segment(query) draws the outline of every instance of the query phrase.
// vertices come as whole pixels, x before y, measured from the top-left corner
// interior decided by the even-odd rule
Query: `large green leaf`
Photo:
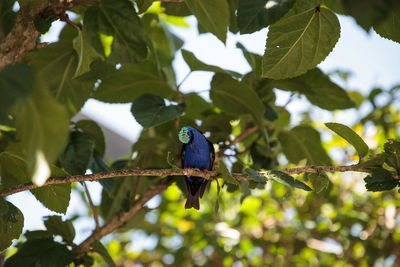
[[[388,39],[392,40],[398,43],[400,43],[400,8],[394,9],[396,10],[391,11],[390,15],[385,18],[382,22],[375,26],[374,25],[374,30],[381,36]]]
[[[185,2],[189,8],[196,17],[198,21],[202,28],[209,32],[213,33],[217,38],[224,42],[226,41],[227,28],[229,24],[230,18],[229,8],[228,4],[226,0],[204,0],[200,1],[196,0],[185,0]]]
[[[72,116],[78,112],[89,97],[94,87],[95,78],[85,76],[73,79],[73,77],[77,70],[78,64],[78,57],[73,48],[70,42],[58,42],[49,45],[28,55],[30,66],[34,69],[35,75],[35,88],[46,89],[50,90],[54,97],[68,108],[70,116]]]
[[[137,122],[141,124],[144,127],[149,127],[157,125],[173,119],[178,116],[182,114],[185,109],[185,104],[172,105],[166,106],[165,104],[165,100],[157,95],[148,94],[144,94],[135,100],[132,105],[131,111]]]
[[[61,216],[47,216],[44,221],[47,231],[53,235],[60,235],[68,244],[72,244],[75,236],[75,230],[70,220],[63,221]]]
[[[392,174],[388,171],[382,168],[377,168],[373,170],[372,174],[364,178],[366,185],[367,190],[370,191],[376,192],[381,191],[391,190],[397,186],[400,183],[392,178]]]
[[[81,120],[76,123],[76,127],[77,127],[87,134],[92,138],[94,142],[94,146],[97,152],[102,156],[104,155],[105,149],[105,141],[103,132],[99,125],[94,121],[90,120]]]
[[[3,124],[9,122],[8,117],[10,110],[19,99],[23,100],[27,98],[32,90],[33,86],[33,74],[30,68],[23,64],[16,64],[7,66],[0,71],[0,124]]]
[[[357,151],[359,155],[360,160],[367,155],[369,149],[367,145],[359,135],[355,133],[352,129],[345,125],[337,123],[325,123],[326,126],[333,131],[342,137],[352,145],[354,146],[354,147]]]
[[[314,129],[308,126],[303,125],[301,126],[297,126],[289,131],[281,131],[278,136],[278,138],[282,146],[283,151],[289,161],[296,164],[303,159],[307,159],[308,164],[325,165],[331,165],[331,160],[322,146],[319,133]]]
[[[73,256],[70,250],[66,246],[52,240],[53,239],[31,239],[22,244],[22,246],[18,249],[17,253],[12,256],[5,261],[4,267],[29,266],[54,267],[62,267],[66,266],[72,262]]]
[[[69,204],[71,192],[71,186],[70,182],[65,184],[60,184],[43,187],[31,190],[32,194],[46,207],[51,210],[59,213],[66,214]],[[66,176],[69,174],[62,170],[52,166],[52,176]]]
[[[281,17],[287,13],[294,3],[294,0],[277,0],[279,1],[271,0],[238,0],[238,4],[237,13],[238,14],[237,21],[241,33],[252,33],[268,26],[278,21]]]
[[[199,119],[204,118],[203,112],[204,112],[211,109],[212,105],[197,94],[193,93],[194,94],[190,94],[185,97],[185,101],[186,105],[185,114],[191,118],[195,119]]]
[[[25,151],[28,164],[28,171],[32,176],[32,180],[35,184],[40,185],[44,184],[47,179],[50,175],[50,169],[49,165],[55,161],[66,145],[69,129],[69,121],[67,112],[64,107],[57,102],[46,89],[35,88],[30,97],[23,103],[19,104],[16,111],[18,117],[17,124],[17,132],[20,138]]]
[[[118,103],[126,103],[131,102],[141,95],[147,93],[156,94],[165,98],[173,97],[173,91],[164,78],[158,71],[156,66],[150,61],[145,61],[140,63],[132,65],[123,65],[119,70],[103,79],[102,82],[97,90],[94,94],[94,98],[105,102]]]
[[[103,55],[101,54],[93,48],[91,44],[89,43],[88,38],[84,32],[80,30],[78,35],[73,41],[73,46],[79,58],[76,70],[73,78],[75,78],[85,73],[90,71],[90,65],[94,60],[99,59],[104,59]]]
[[[275,170],[265,171],[265,176],[270,179],[279,183],[293,187],[305,190],[306,191],[312,191],[312,189],[308,186],[302,182],[283,172],[282,172]]]
[[[227,74],[218,73],[214,75],[212,80],[211,85],[210,97],[215,105],[220,108],[224,111],[229,114],[235,115],[239,115],[249,113],[253,114],[254,118],[259,118],[263,116],[265,112],[265,108],[264,105],[252,88],[248,87],[246,84],[233,79]]]
[[[0,154],[0,165],[2,181],[2,185],[7,188],[30,182],[32,176],[28,174],[27,162],[24,154],[20,152],[20,148],[17,146],[9,146],[6,151]],[[70,201],[71,185],[68,183],[62,184],[48,186],[35,189],[32,189],[31,192],[44,206],[53,211],[60,213],[66,213]],[[51,176],[68,176],[68,173],[52,165],[50,165]]]
[[[70,140],[63,154],[61,155],[60,160],[61,164],[66,171],[72,175],[81,175],[85,173],[89,166],[90,161],[94,148],[94,142],[92,138],[88,135],[84,133],[77,131],[73,131],[70,136]]]
[[[21,211],[11,203],[7,201],[0,197],[0,202],[2,203],[1,207],[0,218],[0,251],[2,251],[9,247],[12,243],[12,240],[18,238],[22,232],[22,229],[24,225],[24,217]]]
[[[298,76],[315,67],[332,51],[340,35],[340,26],[337,16],[331,11],[322,7],[317,9],[318,1],[312,0],[298,0],[290,11],[276,23],[270,26],[268,34],[266,48],[263,58],[262,73],[264,77],[275,79],[283,79]]]
[[[351,108],[356,106],[347,94],[345,90],[330,80],[318,67],[309,71],[305,74],[295,78],[280,80],[269,80],[264,83],[267,85],[280,89],[293,91],[297,91],[302,94],[304,94],[311,103],[324,109],[330,110]]]
[[[343,5],[346,9],[349,15],[353,16],[358,24],[368,32],[372,26],[376,26],[385,21],[389,14],[394,10],[400,6],[399,1],[395,0],[365,0],[361,1],[347,0],[342,0]]]
[[[118,63],[135,63],[145,59],[147,55],[147,50],[143,28],[134,8],[133,3],[127,0],[102,0],[99,5],[92,6],[85,12],[83,21],[84,27],[84,32],[90,43],[99,53],[103,54],[104,49],[109,60]],[[111,54],[103,46],[101,39],[107,36],[112,37]]]

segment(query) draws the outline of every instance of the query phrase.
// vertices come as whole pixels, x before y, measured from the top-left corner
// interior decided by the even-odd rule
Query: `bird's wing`
[[[184,166],[184,160],[186,152],[186,148],[185,150],[187,144],[183,144],[181,150],[180,155],[181,163],[181,167],[183,170]]]
[[[213,168],[214,163],[215,159],[215,152],[214,147],[212,142],[211,142],[207,139],[206,139],[208,143],[210,152],[210,157],[211,163],[210,161],[210,166],[209,170],[212,170]]]

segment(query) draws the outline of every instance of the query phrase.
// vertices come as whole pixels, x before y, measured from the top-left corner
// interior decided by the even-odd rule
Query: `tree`
[[[398,241],[400,230],[396,223],[397,189],[400,177],[400,143],[396,129],[399,125],[399,86],[387,90],[375,89],[365,96],[355,91],[351,92],[331,81],[330,74],[323,73],[317,66],[333,49],[340,35],[340,27],[336,13],[352,16],[366,32],[372,28],[384,38],[400,42],[399,1],[301,0],[201,0],[170,1],[154,2],[150,0],[55,0],[49,1],[21,0],[19,12],[12,11],[16,0],[5,0],[0,3],[0,176],[0,250],[6,249],[19,237],[18,247],[7,250],[6,266],[53,266],[107,264],[111,266],[138,263],[152,266],[165,265],[262,266],[272,264],[355,265],[368,266],[383,260],[400,262]],[[252,70],[244,75],[200,62],[191,51],[181,49],[183,42],[166,27],[190,15],[197,17],[199,32],[209,32],[225,43],[227,31],[243,34],[269,27],[264,56],[254,54],[238,43]],[[144,128],[131,151],[137,156],[110,162],[104,162],[105,141],[101,129],[94,121],[82,120],[73,124],[70,120],[90,97],[108,103],[132,103],[132,114]],[[72,189],[84,193],[97,226],[86,240],[75,244],[74,218],[63,220],[59,215],[43,218],[46,230],[22,232],[25,216],[4,197],[27,189],[47,208],[58,213],[66,213]],[[319,125],[306,118],[294,127],[285,106],[276,106],[274,88],[305,96],[312,105],[327,110],[358,109],[362,103],[372,105],[374,110],[351,127],[333,122]],[[177,162],[180,147],[176,134],[184,125],[192,125],[209,134],[217,149],[216,169],[206,174],[198,170],[182,170]],[[182,93],[176,81],[172,62],[179,50],[192,71],[207,71],[215,73],[210,86],[210,100],[205,100],[196,93]],[[184,209],[183,200],[186,193],[182,177],[184,173],[212,179],[200,212]],[[155,237],[154,249],[137,254],[127,252],[128,233],[134,229]],[[57,42],[51,44],[41,43],[37,40],[57,18],[67,22]],[[342,182],[342,172],[351,172],[353,182],[364,178],[366,190],[386,192],[360,195],[354,186]],[[93,204],[85,182],[97,180],[103,185],[102,200],[98,207]],[[368,147],[360,135],[365,125],[374,125],[378,147]],[[326,151],[339,146],[347,156],[335,163]],[[145,203],[157,195],[161,195],[160,206],[151,210]],[[322,142],[320,133],[328,131],[335,135],[330,142]],[[383,105],[375,100],[382,95],[390,96]],[[100,240],[111,233],[113,239],[105,245]],[[76,13],[78,18],[71,22],[66,10]],[[329,245],[335,248],[336,254],[329,253]],[[82,189],[74,185],[81,181]],[[93,173],[85,176],[88,169]]]

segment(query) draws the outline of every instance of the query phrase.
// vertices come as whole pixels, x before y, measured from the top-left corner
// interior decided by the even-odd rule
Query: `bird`
[[[183,143],[180,155],[182,168],[186,169],[189,168],[197,168],[206,172],[212,170],[215,159],[215,152],[213,144],[205,137],[201,131],[193,127],[184,126],[186,127],[182,127],[178,135],[179,140]],[[202,177],[190,176],[185,176],[184,178],[186,183],[188,194],[187,200],[185,205],[185,209],[193,208],[199,210],[200,206],[199,202],[199,198],[202,198],[208,182],[208,180]]]

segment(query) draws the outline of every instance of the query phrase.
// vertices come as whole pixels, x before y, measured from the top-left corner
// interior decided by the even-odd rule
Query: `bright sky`
[[[320,66],[324,71],[328,72],[339,69],[349,71],[355,74],[349,79],[348,88],[352,90],[356,89],[365,94],[373,87],[379,86],[386,90],[397,84],[400,84],[400,45],[380,37],[372,31],[369,35],[355,24],[354,20],[347,17],[339,16],[342,29],[340,39],[333,51]],[[211,34],[198,35],[195,19],[191,17],[186,20],[192,26],[188,28],[172,27],[172,31],[185,41],[184,48],[193,52],[198,58],[206,63],[216,65],[242,73],[246,73],[250,69],[240,50],[236,48],[236,42],[240,41],[249,50],[261,54],[264,50],[267,30],[263,30],[250,35],[236,35],[228,34],[226,46]],[[84,107],[82,112],[116,131],[131,141],[135,141],[141,128],[130,114],[130,104],[106,104],[93,100],[89,100]],[[21,209],[25,217],[25,223],[24,230],[32,230],[43,229],[42,216],[54,214],[45,208],[28,192],[23,192],[7,198]],[[184,82],[181,88],[182,92],[209,90],[209,83],[213,74],[208,72],[195,72]],[[94,226],[93,220],[79,219],[75,223],[78,232],[77,243],[90,233]],[[68,218],[76,214],[84,214],[86,211],[78,194],[72,194],[70,206],[65,217]],[[188,73],[189,69],[179,54],[174,62],[178,83]],[[56,41],[59,32],[64,23],[60,22],[54,22],[50,32],[41,39],[47,42]],[[97,182],[90,182],[89,188],[93,193],[94,203],[100,203],[100,187]],[[352,118],[354,119],[354,111],[340,112],[338,122],[351,124]],[[293,101],[288,108],[297,115],[305,106],[305,101]],[[289,94],[284,92],[278,94],[277,105],[285,103]],[[319,110],[319,120],[328,121],[331,117],[331,113]],[[200,94],[208,99],[208,92]]]

